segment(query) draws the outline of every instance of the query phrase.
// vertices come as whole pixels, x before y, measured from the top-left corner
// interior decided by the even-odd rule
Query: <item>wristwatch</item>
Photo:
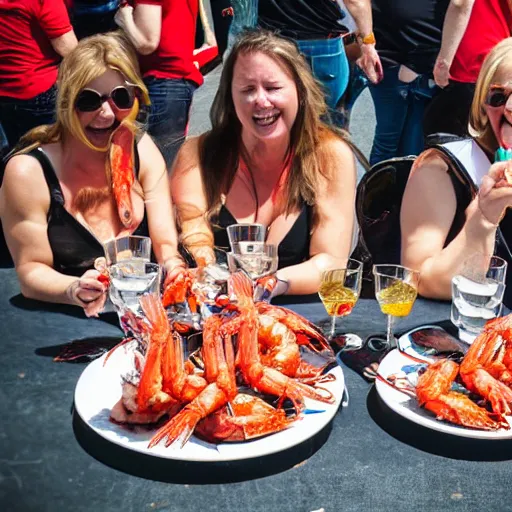
[[[367,45],[376,43],[376,40],[373,32],[371,32],[371,33],[365,36],[358,34],[357,39],[360,44],[367,44]]]

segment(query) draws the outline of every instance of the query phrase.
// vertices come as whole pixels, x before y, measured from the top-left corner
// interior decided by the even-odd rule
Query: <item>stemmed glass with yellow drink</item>
[[[330,331],[328,337],[330,341],[334,338],[336,329],[336,319],[350,314],[358,299],[360,294],[362,281],[362,263],[356,260],[348,258],[344,261],[340,267],[323,272],[319,289],[319,295],[328,314],[331,318]]]
[[[398,317],[404,317],[409,315],[416,299],[420,275],[419,272],[399,265],[381,264],[373,266],[374,281],[376,297],[382,312],[387,316],[387,343],[389,347],[396,347],[396,341],[393,332],[393,327],[394,319]]]

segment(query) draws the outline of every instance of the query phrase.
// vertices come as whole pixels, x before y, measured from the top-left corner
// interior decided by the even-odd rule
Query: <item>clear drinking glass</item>
[[[417,292],[420,276],[419,272],[399,265],[393,265],[384,264],[373,266],[374,281],[376,297],[382,312],[387,315],[387,343],[390,348],[396,346],[396,341],[393,332],[393,324],[395,317],[404,317],[409,315],[417,296]]]
[[[494,256],[489,261],[482,255],[474,255],[465,262],[461,272],[452,278],[452,294],[451,321],[459,330],[459,339],[471,344],[475,338],[482,330],[487,321],[496,317],[500,316],[505,288],[505,283],[507,268],[507,262],[500,257]]]
[[[153,263],[136,261],[134,265],[133,260],[127,260],[110,266],[109,269],[110,280],[109,293],[110,298],[118,313],[121,325],[124,328],[123,318],[126,313],[130,312],[139,317],[143,317],[143,314],[139,299],[146,293],[150,293],[160,295],[160,287],[162,271],[160,265]]]
[[[151,261],[151,239],[148,237],[131,235],[109,240],[103,244],[107,266],[128,260],[135,263],[137,261],[142,263]]]
[[[241,224],[234,224],[227,227],[227,232],[231,248],[233,248],[234,244],[238,243],[244,246],[244,244],[250,245],[253,243],[264,243],[266,238],[267,228],[262,224],[256,224],[243,223]]]
[[[338,268],[323,272],[321,278],[321,282],[318,293],[328,314],[331,318],[330,331],[328,337],[330,341],[334,338],[336,329],[336,318],[349,315],[350,314],[360,295],[362,280],[362,270],[363,266],[361,262],[348,258],[343,265]]]
[[[233,244],[233,251],[227,254],[228,269],[232,272],[242,269],[254,280],[275,273],[278,266],[278,249],[276,245],[271,244],[257,243],[252,244],[248,251],[249,246],[240,242]]]

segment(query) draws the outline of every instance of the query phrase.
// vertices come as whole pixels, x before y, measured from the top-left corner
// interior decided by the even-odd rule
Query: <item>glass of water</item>
[[[135,265],[138,261],[140,264],[151,261],[151,241],[150,237],[130,235],[109,240],[104,243],[104,247],[106,262],[107,266],[118,263],[122,261],[130,261]]]
[[[253,243],[249,246],[244,243],[234,243],[232,247],[233,251],[227,254],[228,267],[231,273],[243,269],[253,280],[276,273],[278,265],[278,253],[277,246],[272,244],[258,243]]]
[[[255,243],[263,244],[265,241],[267,232],[267,228],[262,224],[253,223],[255,224],[241,223],[243,224],[234,224],[227,227],[227,232],[231,248],[233,249],[234,244],[241,244],[240,247],[249,246]]]
[[[488,320],[500,316],[505,286],[505,280],[507,268],[507,262],[499,257],[493,255],[487,267],[485,256],[478,255],[471,258],[466,262],[462,271],[452,279],[452,294],[451,321],[459,330],[459,339],[471,344],[481,331]]]
[[[127,317],[133,318],[133,316],[142,318],[143,314],[139,299],[146,293],[151,293],[160,295],[160,287],[162,271],[160,265],[152,263],[129,260],[114,264],[109,267],[110,282],[109,291],[109,296],[117,311],[120,319],[121,326],[126,333]]]

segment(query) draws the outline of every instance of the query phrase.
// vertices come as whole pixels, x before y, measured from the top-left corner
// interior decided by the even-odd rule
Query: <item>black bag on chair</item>
[[[400,264],[401,254],[401,243],[400,212],[403,195],[412,166],[416,158],[415,156],[407,156],[394,158],[377,163],[366,173],[358,184],[356,198],[356,214],[360,230],[358,244],[351,257],[363,262],[364,266],[363,283],[361,297],[374,297],[373,279],[372,268],[373,264]],[[460,140],[459,137],[448,134],[436,134],[427,138],[426,148],[435,147],[450,157],[456,167],[458,167],[456,160],[441,144]],[[463,181],[470,181],[465,172],[461,171]]]

